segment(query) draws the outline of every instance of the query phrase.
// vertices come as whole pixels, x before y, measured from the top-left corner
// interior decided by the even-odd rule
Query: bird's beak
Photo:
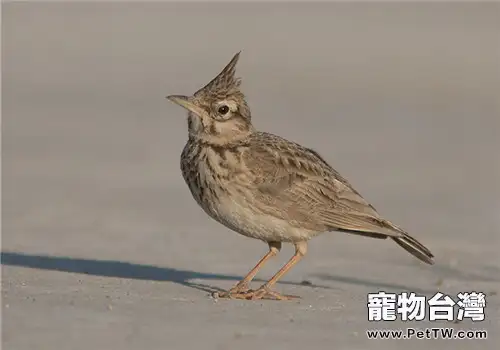
[[[200,107],[194,103],[192,101],[189,97],[181,95],[171,95],[166,97],[167,99],[196,114],[201,117],[205,111]]]

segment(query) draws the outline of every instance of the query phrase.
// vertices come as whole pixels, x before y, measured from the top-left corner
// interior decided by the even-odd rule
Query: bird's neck
[[[227,133],[229,132],[219,134],[205,133],[190,133],[189,138],[191,142],[197,142],[208,146],[221,147],[226,147],[230,148],[236,146],[240,144],[244,144],[256,130],[255,130],[252,125],[249,129],[232,133]]]

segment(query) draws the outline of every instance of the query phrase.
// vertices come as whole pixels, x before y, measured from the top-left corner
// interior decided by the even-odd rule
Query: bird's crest
[[[197,97],[204,95],[225,95],[229,94],[234,91],[238,91],[241,83],[241,78],[235,78],[236,65],[238,61],[241,51],[236,53],[229,63],[225,67],[221,72],[206,85],[195,93],[194,96]]]

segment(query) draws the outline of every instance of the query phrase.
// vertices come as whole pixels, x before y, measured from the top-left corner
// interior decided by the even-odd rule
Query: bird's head
[[[206,85],[191,96],[177,95],[171,95],[166,97],[171,101],[183,107],[188,110],[188,129],[190,137],[196,138],[201,141],[213,144],[222,145],[230,143],[244,139],[253,132],[253,127],[251,121],[251,114],[244,95],[240,89],[241,79],[235,77],[235,68],[239,58],[239,51],[221,72]]]

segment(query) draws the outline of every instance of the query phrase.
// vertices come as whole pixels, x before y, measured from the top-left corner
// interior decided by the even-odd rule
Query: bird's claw
[[[299,298],[301,297],[289,295],[284,295],[277,292],[273,291],[266,287],[262,287],[256,290],[252,290],[248,289],[244,291],[233,291],[233,289],[227,292],[216,292],[213,296],[217,298],[239,299],[242,300],[290,300]]]
[[[217,298],[233,298],[233,296],[238,295],[242,295],[251,291],[249,287],[248,283],[244,282],[242,283],[240,282],[228,291],[217,292],[213,293],[213,296]]]

